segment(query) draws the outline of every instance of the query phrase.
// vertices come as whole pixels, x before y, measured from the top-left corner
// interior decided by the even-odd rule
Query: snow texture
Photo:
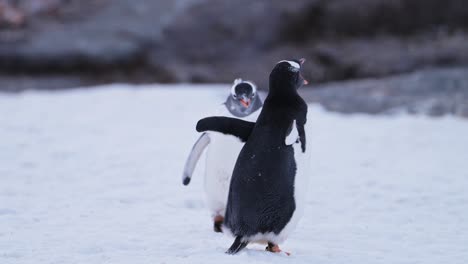
[[[16,95],[0,94],[0,263],[212,263],[398,263],[468,263],[468,121],[451,117],[435,118],[403,115],[386,117],[331,114],[312,104],[308,120],[308,150],[312,151],[310,182],[306,211],[297,228],[281,248],[292,253],[291,257],[265,252],[262,245],[249,245],[248,249],[235,256],[223,254],[234,239],[213,232],[209,211],[204,207],[202,182],[203,166],[199,166],[189,186],[182,186],[181,177],[184,163],[192,145],[199,135],[194,131],[197,119],[211,114],[225,98],[230,87],[174,85],[170,86],[129,88],[123,84],[100,89],[59,92],[29,92]]]

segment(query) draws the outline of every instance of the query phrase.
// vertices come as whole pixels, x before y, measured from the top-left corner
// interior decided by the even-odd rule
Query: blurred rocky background
[[[305,77],[313,84],[303,92],[308,100],[322,103],[327,109],[344,112],[389,113],[403,108],[412,113],[424,112],[433,115],[455,114],[468,117],[468,4],[463,0],[261,0],[254,1],[183,0],[0,0],[0,91],[21,91],[29,89],[60,89],[116,82],[145,83],[173,83],[177,82],[198,83],[229,83],[236,77],[250,78],[266,90],[270,69],[280,58],[303,57],[308,59],[305,69]]]

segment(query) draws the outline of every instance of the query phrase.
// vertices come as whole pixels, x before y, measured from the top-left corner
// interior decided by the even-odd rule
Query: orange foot
[[[224,217],[220,216],[222,215],[217,215],[214,219],[214,231],[220,233],[222,232],[222,228],[221,228],[224,221]]]
[[[267,248],[266,246],[266,251],[267,251],[275,253],[279,253],[283,252],[280,248],[279,247],[279,246],[273,243],[270,243],[269,241]],[[288,252],[285,252],[284,253],[288,256],[292,255]]]

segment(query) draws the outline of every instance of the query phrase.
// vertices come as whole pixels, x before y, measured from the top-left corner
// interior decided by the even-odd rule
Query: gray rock
[[[430,69],[403,75],[378,79],[370,79],[355,81],[336,82],[317,86],[312,89],[306,89],[300,90],[308,102],[320,103],[326,110],[347,113],[389,114],[402,111],[414,114],[423,114],[433,116],[440,116],[448,114],[467,117],[468,101],[468,68],[454,68],[452,69]]]
[[[175,69],[180,69],[182,81],[213,82],[225,82],[232,79],[232,75],[241,76],[252,79],[264,87],[267,83],[269,71],[274,63],[281,59],[293,57],[305,57],[309,59],[306,77],[315,82],[323,82],[370,77],[378,77],[409,72],[427,67],[442,67],[468,64],[468,39],[467,28],[468,6],[464,5],[461,0],[450,0],[442,2],[435,0],[399,0],[395,1],[377,0],[349,0],[309,1],[301,0],[290,2],[277,0],[246,1],[224,1],[206,0],[198,3],[185,10],[164,29],[164,40],[171,44],[170,48],[162,49],[163,53],[180,61]]]
[[[0,71],[7,73],[49,74],[64,73],[82,73],[97,72],[101,74],[112,74],[117,70],[125,71],[137,69],[146,70],[146,55],[148,50],[153,48],[160,39],[162,29],[180,9],[180,1],[165,0],[161,1],[153,1],[139,0],[135,1],[115,0],[93,1],[72,1],[54,14],[47,16],[29,17],[28,26],[12,34],[12,30],[0,31]]]
[[[20,0],[18,8],[27,15],[24,28],[0,30],[0,74],[56,75],[61,73],[93,78],[95,83],[110,81],[147,82],[229,82],[236,76],[252,79],[265,88],[271,67],[278,60],[291,57],[305,57],[309,59],[306,77],[315,83],[369,77],[378,77],[409,72],[427,67],[468,65],[468,19],[468,7],[463,0],[336,0],[299,0],[295,1],[271,0],[247,1],[186,0],[136,1],[112,0]]]

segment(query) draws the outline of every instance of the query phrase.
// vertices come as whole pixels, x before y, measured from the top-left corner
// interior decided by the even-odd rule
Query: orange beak
[[[245,100],[244,99],[240,99],[241,104],[246,108],[248,108],[250,104],[250,100],[249,99]]]

